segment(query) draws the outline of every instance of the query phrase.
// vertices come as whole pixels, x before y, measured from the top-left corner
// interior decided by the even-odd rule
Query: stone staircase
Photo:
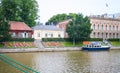
[[[44,47],[41,41],[37,39],[35,41],[36,47],[38,47],[40,49],[44,49]]]

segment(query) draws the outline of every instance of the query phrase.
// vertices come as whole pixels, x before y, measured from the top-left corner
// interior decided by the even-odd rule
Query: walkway
[[[0,53],[5,53],[18,52],[46,52],[59,51],[79,51],[83,48],[81,47],[56,47],[52,48],[40,48],[42,49],[38,48],[24,48],[10,49],[4,49],[6,48],[0,49]],[[113,47],[113,46],[109,49],[112,50],[120,50],[120,46],[118,47]]]
[[[40,48],[38,49],[43,49],[44,47],[40,40],[35,40],[36,47]]]

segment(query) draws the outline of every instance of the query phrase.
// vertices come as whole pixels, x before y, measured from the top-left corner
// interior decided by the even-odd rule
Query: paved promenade
[[[52,48],[20,48],[10,49],[0,48],[0,53],[5,53],[18,52],[48,52],[61,51],[80,51],[81,49],[81,47],[56,47]],[[120,50],[120,47],[111,47],[110,50]]]
[[[4,53],[7,52],[5,53],[16,52],[47,52],[60,51],[72,51],[81,50],[81,47],[56,47],[52,48],[20,48],[10,49],[0,48],[0,53]]]

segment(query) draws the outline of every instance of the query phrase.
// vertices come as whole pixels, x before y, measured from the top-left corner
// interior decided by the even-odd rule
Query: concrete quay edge
[[[27,52],[51,52],[64,51],[79,51],[83,48],[81,47],[56,47],[52,48],[18,48],[10,49],[0,48],[0,53],[16,53],[19,52],[17,53],[21,52],[20,53],[24,52],[22,53]],[[110,50],[120,50],[120,47],[111,47]]]

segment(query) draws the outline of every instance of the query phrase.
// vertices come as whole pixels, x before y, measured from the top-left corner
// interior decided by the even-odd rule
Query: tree
[[[75,18],[73,18],[71,22],[67,25],[66,31],[68,34],[69,38],[72,38],[73,39],[73,43],[75,46],[75,42],[78,41],[84,40],[90,38],[90,34],[92,30],[91,29],[91,24],[89,18],[87,16],[85,17],[84,18],[82,14],[77,14],[76,13]]]
[[[46,21],[46,25],[50,25],[52,23],[56,25],[57,23],[68,19],[71,18],[73,18],[77,15],[74,13],[69,13],[68,15],[64,13],[62,14],[58,14],[51,17],[48,21],[47,23]]]
[[[38,17],[37,13],[38,11],[38,5],[36,1],[37,0],[20,0],[20,8],[21,8],[20,12],[20,16],[22,20],[20,21],[26,22],[24,23],[29,24],[27,25],[31,27],[36,25],[36,22],[35,21]]]
[[[0,42],[4,42],[9,40],[10,39],[9,28],[8,21],[4,18],[3,20],[3,15],[1,15],[0,18]],[[0,12],[1,12],[1,11],[0,10]]]
[[[29,24],[27,25],[31,27],[34,26],[36,24],[35,21],[36,20],[38,16],[37,13],[38,9],[38,5],[36,1],[34,0],[1,0],[1,4],[0,2],[1,5],[0,5],[4,13],[4,18],[5,16],[6,20],[11,21],[21,21],[27,23],[25,24]],[[0,14],[1,16],[3,13]]]
[[[36,1],[34,0],[0,0],[0,42],[1,42],[9,40],[10,37],[9,32],[9,27],[10,27],[8,23],[10,22],[8,21],[21,21],[27,23],[25,24],[29,24],[27,25],[31,27],[34,26],[36,24],[35,21],[36,20],[38,16],[37,13],[38,9],[38,5]]]
[[[0,42],[3,42],[9,40],[10,36],[9,31],[9,27],[8,22],[4,15],[6,14],[4,13],[2,8],[0,3],[0,15],[1,13],[0,20]]]
[[[53,23],[54,25],[54,22],[56,26],[57,23],[67,19],[67,14],[63,13],[64,14],[59,14],[55,15],[48,20],[48,22],[46,22],[47,25],[51,23]]]

